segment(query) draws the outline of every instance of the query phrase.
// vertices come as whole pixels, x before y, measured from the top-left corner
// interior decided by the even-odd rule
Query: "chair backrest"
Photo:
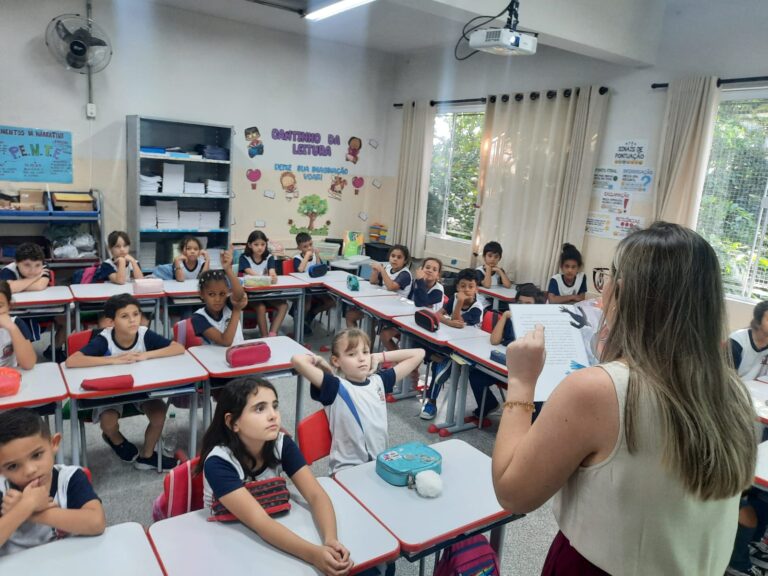
[[[282,260],[282,274],[287,275],[295,272],[294,262],[292,258]]]
[[[163,482],[164,492],[163,497],[164,511],[164,517],[167,518],[202,509],[204,504],[203,491],[203,474],[195,474],[194,471],[201,457],[197,456],[189,460],[185,461],[172,469],[165,477]]]
[[[484,314],[482,320],[481,329],[486,332],[491,333],[493,330],[500,317],[500,313],[496,311],[492,310],[487,310]]]
[[[299,447],[308,465],[330,454],[331,444],[331,436],[328,419],[325,410],[321,409],[300,421],[297,427],[297,438],[299,443]]]
[[[49,282],[48,286],[51,287],[55,286],[55,271],[53,270],[49,270]]]
[[[70,334],[67,339],[67,355],[70,356],[80,350],[90,341],[93,330],[90,329]]]
[[[186,349],[194,346],[204,345],[203,339],[196,335],[192,323],[191,318],[186,318],[175,323],[173,327],[174,340],[182,344]]]
[[[92,475],[90,469],[86,467],[82,467],[81,469],[82,469],[86,476],[88,480],[88,481],[92,483]]]

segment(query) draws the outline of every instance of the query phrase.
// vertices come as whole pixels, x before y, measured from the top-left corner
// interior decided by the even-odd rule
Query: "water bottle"
[[[163,453],[167,456],[173,456],[176,450],[178,442],[178,423],[177,423],[175,411],[170,410],[167,414],[163,432]]]

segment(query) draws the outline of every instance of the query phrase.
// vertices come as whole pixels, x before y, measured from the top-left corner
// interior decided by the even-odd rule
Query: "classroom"
[[[205,574],[221,570],[257,575],[644,575],[649,574],[768,575],[768,78],[767,5],[763,0],[591,0],[2,0],[0,9],[0,574],[74,573],[91,564],[102,575]]]

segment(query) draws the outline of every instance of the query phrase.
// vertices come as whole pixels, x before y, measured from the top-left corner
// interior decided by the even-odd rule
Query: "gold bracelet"
[[[514,408],[515,406],[519,406],[532,413],[536,412],[535,404],[533,402],[513,401],[508,401],[503,404],[503,408]]]

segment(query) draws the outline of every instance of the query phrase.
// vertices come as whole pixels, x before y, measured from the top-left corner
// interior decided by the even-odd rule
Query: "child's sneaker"
[[[420,414],[420,418],[426,420],[431,420],[435,418],[437,411],[436,405],[430,402],[426,402],[423,406]]]
[[[766,576],[766,572],[758,567],[753,565],[746,572],[733,568],[729,566],[726,570],[725,575],[728,576]]]
[[[105,434],[101,434],[103,439],[112,449],[119,458],[125,462],[133,462],[137,457],[139,452],[135,445],[125,439],[119,444],[115,446]]]
[[[754,565],[764,570],[768,569],[768,546],[762,542],[749,543],[749,551],[751,559]]]
[[[146,457],[138,456],[134,462],[134,468],[141,470],[157,470],[158,458],[156,450],[150,457]],[[178,463],[178,460],[174,458],[166,456],[162,456],[161,461],[161,471],[169,471],[176,467]]]
[[[66,359],[66,355],[62,347],[54,349],[49,345],[43,352],[42,354],[45,359],[54,362],[64,362]]]

